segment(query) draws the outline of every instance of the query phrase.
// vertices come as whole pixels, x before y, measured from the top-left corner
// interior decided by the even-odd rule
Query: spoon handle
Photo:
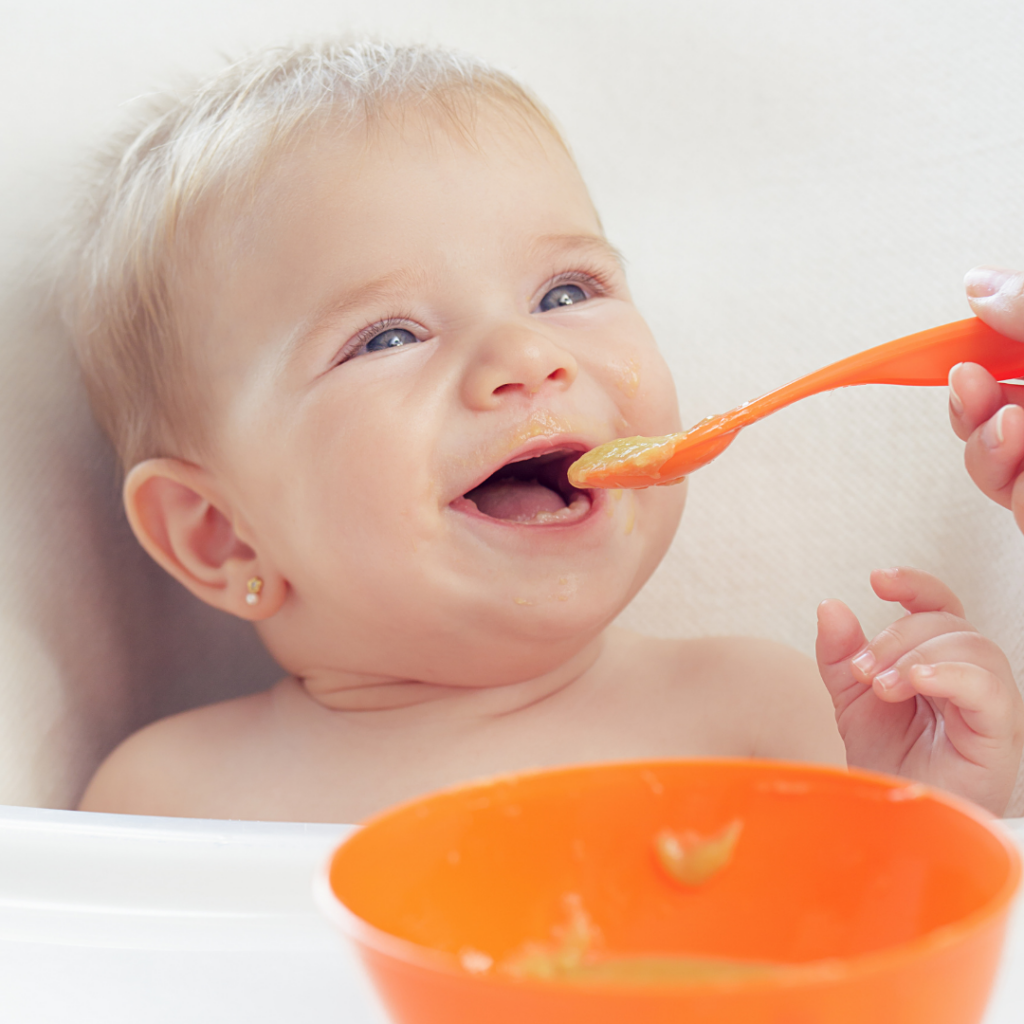
[[[1005,379],[1024,374],[1024,344],[1002,336],[977,318],[973,317],[916,333],[875,347],[829,365],[716,418],[714,424],[716,434],[741,428],[777,410],[806,397],[836,388],[870,383],[927,386],[946,385],[950,368],[960,362],[979,363],[997,379]]]
[[[591,450],[569,467],[569,481],[576,487],[647,487],[675,482],[714,459],[731,444],[740,429],[801,399],[827,390],[868,383],[928,386],[946,385],[950,369],[959,362],[977,362],[1000,380],[1024,375],[1024,344],[1002,336],[974,317],[897,339],[839,361],[720,415],[709,417],[684,433],[654,438],[635,437],[619,439]]]

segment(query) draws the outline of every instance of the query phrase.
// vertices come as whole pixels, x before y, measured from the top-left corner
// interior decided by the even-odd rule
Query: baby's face
[[[581,452],[618,436],[679,430],[675,390],[648,328],[632,303],[618,259],[606,241],[580,176],[558,142],[483,109],[472,145],[415,118],[355,140],[320,134],[275,169],[251,216],[206,226],[206,261],[195,266],[186,298],[215,399],[212,470],[230,503],[236,529],[257,552],[261,569],[288,581],[286,604],[260,628],[280,662],[299,675],[336,668],[372,679],[408,678],[465,685],[497,684],[538,674],[582,647],[618,613],[653,571],[673,537],[685,496],[682,487],[623,493],[573,491],[565,470]]]

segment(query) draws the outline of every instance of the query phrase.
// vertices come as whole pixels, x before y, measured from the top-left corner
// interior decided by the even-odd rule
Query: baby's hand
[[[965,461],[969,474],[980,489],[993,500],[1013,510],[1019,528],[1024,532],[1024,485],[1021,481],[1024,468],[1024,392],[1023,386],[1000,384],[985,370],[976,364],[966,363],[954,367],[950,374],[950,419],[957,436],[966,441]],[[1000,333],[1024,342],[1024,274],[983,267],[968,272],[965,283],[972,308],[979,317]]]
[[[901,568],[871,573],[872,589],[884,600],[899,602],[910,614],[898,620],[868,643],[855,615],[842,601],[828,600],[819,605],[817,652],[819,670],[833,700],[839,731],[845,743],[849,765],[906,776],[966,796],[997,814],[1004,813],[1013,789],[1024,743],[1024,705],[1003,652],[965,621],[959,600],[940,580],[920,570]]]

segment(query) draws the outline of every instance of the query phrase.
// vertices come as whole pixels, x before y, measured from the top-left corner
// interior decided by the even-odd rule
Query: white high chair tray
[[[319,915],[312,902],[311,879],[332,848],[352,827],[342,826],[152,818],[0,806],[0,1017],[15,1024],[178,1024],[338,1022],[345,1024],[388,1024],[351,951]],[[1018,905],[1013,917],[1004,959],[984,1024],[1018,1024],[1024,1017],[1024,905]],[[1005,823],[1024,849],[1024,818]]]

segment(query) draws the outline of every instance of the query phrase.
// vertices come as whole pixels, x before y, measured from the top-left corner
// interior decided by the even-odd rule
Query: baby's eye
[[[551,289],[544,295],[539,304],[540,311],[546,311],[560,307],[570,306],[586,300],[587,296],[583,289],[573,284],[561,284]]]
[[[364,346],[364,351],[372,352],[401,347],[421,341],[411,332],[401,328],[390,328],[372,337]]]

